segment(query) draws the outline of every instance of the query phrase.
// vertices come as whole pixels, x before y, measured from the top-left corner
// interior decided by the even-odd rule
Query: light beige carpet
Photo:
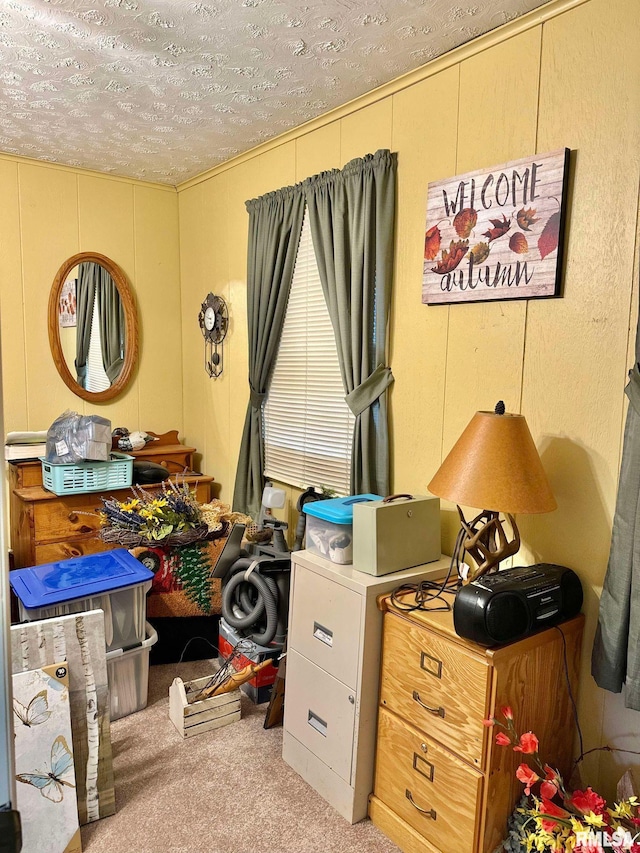
[[[398,849],[367,820],[351,826],[281,759],[282,727],[263,730],[266,705],[255,706],[243,695],[242,721],[183,740],[168,719],[168,687],[177,674],[185,681],[212,673],[212,662],[203,661],[150,667],[148,708],[112,723],[117,814],[81,829],[84,853],[399,853]]]

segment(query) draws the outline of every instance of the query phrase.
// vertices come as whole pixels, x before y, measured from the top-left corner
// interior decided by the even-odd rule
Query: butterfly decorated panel
[[[68,668],[64,660],[55,664],[13,675],[13,710],[17,804],[21,815],[23,842],[22,853],[80,853],[81,848],[72,742]]]
[[[11,626],[12,670],[15,674],[54,664],[59,661],[66,661],[68,667],[72,738],[77,780],[78,813],[81,825],[115,813],[115,797],[110,734],[109,699],[105,649],[104,616],[101,610],[97,610]],[[22,707],[14,706],[15,716],[26,718],[25,728],[41,725],[35,721],[47,713],[42,696],[33,695],[32,704]]]

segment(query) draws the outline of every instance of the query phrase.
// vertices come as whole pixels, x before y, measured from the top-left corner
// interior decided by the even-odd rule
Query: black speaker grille
[[[527,632],[529,624],[529,618],[526,605],[522,599],[514,593],[505,592],[496,594],[488,603],[486,614],[486,624],[488,633],[496,643],[503,643],[512,641],[520,637]]]
[[[561,577],[562,613],[562,618],[566,619],[574,617],[580,612],[583,601],[583,592],[580,580],[577,574],[571,570],[567,570]]]

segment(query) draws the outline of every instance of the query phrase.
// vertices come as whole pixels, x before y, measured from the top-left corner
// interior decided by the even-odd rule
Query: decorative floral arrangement
[[[221,529],[224,524],[231,525],[238,523],[243,524],[248,526],[253,524],[253,519],[243,513],[231,511],[230,506],[217,499],[213,499],[211,502],[201,505],[202,516],[210,531],[214,532]]]
[[[140,487],[132,486],[132,497],[125,501],[120,501],[114,498],[102,498],[102,508],[98,511],[101,521],[100,537],[106,542],[119,544],[125,547],[148,546],[177,546],[204,540],[212,540],[224,537],[233,523],[252,524],[252,519],[240,513],[233,513],[229,506],[218,500],[205,504],[199,504],[188,484],[166,480],[161,485],[161,492],[151,492]]]
[[[605,800],[589,786],[584,790],[569,791],[558,771],[542,761],[539,752],[538,736],[531,732],[517,735],[512,710],[508,705],[499,711],[504,723],[494,718],[484,721],[484,725],[502,728],[495,736],[496,743],[528,757],[530,764],[522,762],[516,770],[516,776],[524,785],[525,799],[516,810],[509,824],[509,837],[501,849],[521,853],[532,851],[539,853],[603,853],[607,850],[640,852],[640,803],[635,795],[616,803],[609,809]],[[540,782],[539,795],[532,794],[532,787]]]

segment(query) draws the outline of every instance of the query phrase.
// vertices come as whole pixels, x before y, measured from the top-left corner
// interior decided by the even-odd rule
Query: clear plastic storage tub
[[[304,503],[303,510],[306,515],[306,525],[305,548],[338,564],[351,564],[353,560],[353,506],[359,503],[382,500],[382,496],[371,494],[364,494],[352,496]]]
[[[148,694],[149,661],[151,648],[158,640],[157,633],[150,624],[146,623],[145,628],[146,638],[138,647],[127,650],[116,649],[107,653],[107,672],[110,696],[110,718],[112,722],[146,707]]]
[[[105,638],[107,651],[130,648],[139,645],[145,638],[146,595],[151,586],[153,572],[144,566],[124,548],[9,572],[11,585],[18,599],[21,621],[33,621],[101,608],[105,615]]]

